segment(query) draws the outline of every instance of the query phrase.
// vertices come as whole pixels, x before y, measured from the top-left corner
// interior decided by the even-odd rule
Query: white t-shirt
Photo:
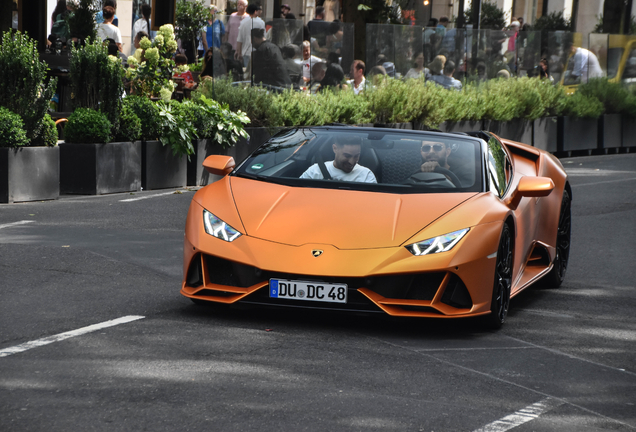
[[[356,164],[351,172],[347,173],[335,167],[333,161],[329,161],[324,163],[333,180],[354,182],[377,183],[375,176],[371,170],[358,164]],[[305,171],[300,177],[302,179],[324,179],[323,175],[318,164],[314,164]]]
[[[256,28],[260,28],[265,29],[265,25],[264,21],[260,17],[253,18],[243,19],[240,25],[238,34],[237,41],[242,43],[242,50],[241,55],[244,56],[250,55],[252,51],[251,36],[251,30]]]
[[[122,42],[122,37],[119,28],[111,24],[102,23],[98,25],[97,32],[98,36],[102,41],[109,38],[115,40],[115,42],[121,44]]]
[[[576,52],[573,56],[572,59],[574,66],[572,73],[576,78],[581,77],[581,82],[584,83],[588,81],[588,78],[596,78],[603,77],[603,72],[600,66],[598,59],[595,54],[583,48],[577,48]]]
[[[322,59],[313,55],[311,55],[309,59],[305,60],[304,59],[298,60],[297,60],[301,66],[302,68],[302,74],[304,78],[311,79],[311,67],[316,64],[321,62],[325,62],[326,61]]]
[[[348,84],[353,88],[354,94],[358,95],[359,94],[364,91],[366,84],[366,80],[364,76],[363,76],[361,81],[359,85],[357,87],[353,79],[347,81]]]

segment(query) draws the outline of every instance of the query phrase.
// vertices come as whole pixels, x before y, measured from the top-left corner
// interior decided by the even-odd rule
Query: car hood
[[[292,187],[240,178],[231,177],[231,189],[236,206],[247,235],[266,240],[296,246],[308,244],[328,244],[340,249],[361,249],[399,246],[432,222],[463,202],[473,197],[476,193],[414,194],[399,194],[331,189]]]

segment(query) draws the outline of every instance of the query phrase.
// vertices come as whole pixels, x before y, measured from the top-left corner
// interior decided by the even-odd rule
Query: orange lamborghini
[[[239,165],[229,156],[209,156],[203,164],[208,171],[224,177],[198,191],[191,202],[187,219],[184,244],[184,276],[181,293],[196,302],[243,303],[286,307],[378,312],[400,317],[437,317],[454,318],[483,316],[484,321],[496,329],[504,323],[511,298],[538,280],[557,288],[565,276],[569,254],[571,191],[565,171],[559,161],[549,153],[484,132],[457,134],[389,129],[327,126],[289,129],[274,136]]]

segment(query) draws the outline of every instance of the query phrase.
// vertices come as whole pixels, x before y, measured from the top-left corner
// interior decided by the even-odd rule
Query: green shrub
[[[89,108],[103,112],[114,127],[112,133],[116,135],[119,124],[119,114],[121,107],[124,88],[123,81],[124,72],[120,60],[108,55],[108,47],[98,39],[77,49],[73,47],[70,62],[70,77],[72,92],[72,99],[74,108]]]
[[[369,109],[373,115],[375,123],[394,123],[407,122],[413,120],[413,113],[407,112],[406,105],[412,91],[412,86],[417,80],[411,80],[407,83],[398,80],[388,79],[375,88],[370,88],[366,90],[366,96],[369,105]]]
[[[235,144],[240,137],[248,138],[243,126],[249,122],[249,118],[242,111],[232,112],[227,105],[223,106],[216,101],[209,99],[202,95],[198,95],[193,102],[187,101],[181,104],[184,114],[194,127],[199,138],[213,140],[223,147],[229,147]]]
[[[29,142],[24,128],[24,124],[20,116],[6,108],[0,106],[0,147],[18,147],[27,145]]]
[[[586,96],[597,98],[603,105],[606,114],[625,114],[629,115],[631,111],[632,101],[631,95],[629,91],[619,83],[615,83],[609,82],[607,78],[598,78],[594,79],[590,79],[587,83],[581,84],[576,91]]]
[[[110,141],[111,124],[103,113],[87,108],[78,108],[70,115],[64,130],[65,141],[69,143],[106,143]]]
[[[319,104],[329,117],[327,123],[359,124],[372,122],[373,118],[369,108],[368,100],[363,96],[357,95],[352,91],[339,91],[328,91],[322,92],[316,95]]]
[[[42,121],[42,127],[38,136],[32,141],[30,145],[41,146],[56,146],[58,139],[58,133],[57,128],[55,122],[47,112],[44,117]]]
[[[604,108],[602,103],[595,97],[585,95],[579,92],[577,92],[572,95],[565,98],[562,102],[562,115],[580,118],[599,118],[603,113]]]
[[[138,116],[133,112],[131,108],[127,106],[123,106],[119,116],[119,127],[116,132],[114,140],[120,142],[132,142],[140,139],[142,133],[141,122]]]
[[[132,95],[125,98],[122,103],[123,107],[131,110],[139,119],[141,123],[141,134],[140,139],[147,141],[157,139],[160,134],[160,126],[158,122],[158,105],[146,97],[140,96]]]
[[[22,118],[28,139],[32,140],[40,134],[45,115],[48,111],[50,101],[57,85],[57,80],[53,77],[46,84],[47,64],[39,60],[36,41],[21,33],[8,31],[3,34],[0,46],[0,105],[7,108]]]
[[[189,155],[194,154],[194,149],[192,141],[198,137],[197,132],[192,122],[190,121],[187,110],[178,101],[172,101],[168,104],[160,100],[157,104],[158,112],[158,120],[160,128],[159,138],[163,146],[170,146],[174,155],[187,155],[189,161]]]
[[[472,85],[466,85],[461,92],[449,92],[445,99],[443,107],[443,116],[444,120],[449,122],[472,121],[476,121],[480,120],[485,116],[486,104],[482,94],[478,86]]]
[[[229,79],[219,79],[217,80],[204,80],[200,83],[198,93],[209,99],[215,100],[222,105],[227,105],[228,109],[233,112],[242,111],[246,113],[250,121],[249,127],[267,127],[276,126],[281,123],[280,116],[277,106],[273,105],[273,95],[260,87],[245,87],[233,86]]]

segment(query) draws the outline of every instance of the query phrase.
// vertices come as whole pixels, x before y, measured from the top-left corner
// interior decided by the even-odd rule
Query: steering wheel
[[[443,168],[439,166],[435,166],[434,172],[441,174],[442,174],[448,177],[455,187],[459,188],[461,187],[461,183],[458,177],[451,171],[447,169]]]

